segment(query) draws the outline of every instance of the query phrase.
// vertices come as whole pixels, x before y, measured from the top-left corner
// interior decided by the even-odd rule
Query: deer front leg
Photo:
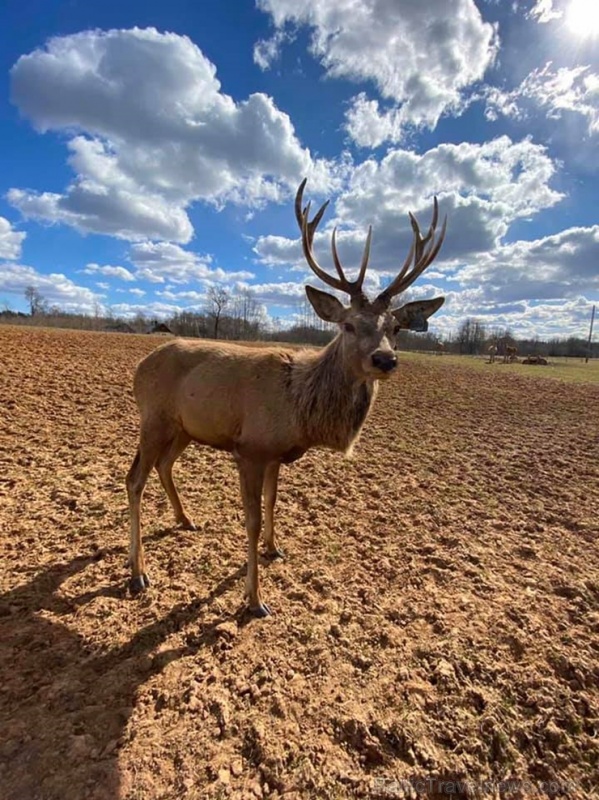
[[[248,546],[246,592],[251,613],[257,617],[264,617],[270,615],[270,610],[267,605],[262,602],[260,595],[258,569],[258,544],[261,528],[261,506],[265,469],[264,463],[237,456],[236,458],[240,476],[240,484],[245,516],[245,522],[248,539]]]
[[[264,480],[264,499],[265,511],[264,536],[266,547],[266,557],[271,559],[284,558],[284,553],[277,546],[274,528],[274,511],[277,495],[277,490],[280,467],[280,462],[276,461],[269,464],[266,469]]]

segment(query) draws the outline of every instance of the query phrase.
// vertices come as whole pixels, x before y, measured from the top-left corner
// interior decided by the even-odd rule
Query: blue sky
[[[211,0],[130,1],[4,0],[0,7],[0,125],[2,134],[0,212],[0,305],[25,311],[24,289],[33,284],[50,303],[75,312],[109,309],[118,316],[165,316],[178,309],[203,309],[208,288],[222,285],[235,294],[250,289],[265,317],[293,321],[305,299],[304,283],[322,287],[303,260],[292,204],[298,183],[307,176],[306,196],[316,203],[332,200],[314,246],[322,266],[330,268],[330,235],[336,224],[341,258],[349,273],[358,266],[368,225],[374,226],[367,288],[371,293],[384,286],[401,266],[410,244],[409,210],[427,226],[435,194],[449,227],[440,255],[408,292],[407,299],[445,294],[446,302],[430,327],[442,335],[454,331],[467,316],[524,336],[586,335],[592,303],[599,301],[599,4],[594,0]]]

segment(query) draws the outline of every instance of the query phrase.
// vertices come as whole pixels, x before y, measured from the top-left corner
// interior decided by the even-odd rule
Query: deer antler
[[[331,287],[349,294],[352,300],[360,301],[366,299],[362,291],[362,286],[369,258],[372,233],[372,227],[369,228],[359,273],[357,279],[353,281],[348,280],[344,273],[336,247],[336,227],[332,232],[332,253],[334,262],[339,278],[330,275],[321,268],[313,255],[312,248],[315,231],[323,216],[329,201],[324,203],[310,223],[308,219],[311,204],[310,201],[302,211],[302,204],[303,194],[307,179],[306,177],[301,183],[296,194],[295,209],[296,218],[302,235],[302,244],[304,255],[313,272],[325,283]]]
[[[405,291],[422,273],[432,262],[436,258],[444,239],[446,231],[447,217],[445,217],[439,237],[435,242],[435,234],[438,218],[438,199],[434,197],[433,218],[426,237],[421,235],[419,225],[414,215],[409,211],[409,217],[414,234],[414,238],[409,252],[403,265],[393,282],[380,293],[374,303],[387,308],[393,297]],[[413,267],[409,269],[413,258],[414,262]]]

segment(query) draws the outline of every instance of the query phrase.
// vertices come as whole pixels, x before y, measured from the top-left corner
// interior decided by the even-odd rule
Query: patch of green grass
[[[472,356],[445,354],[438,356],[427,353],[401,351],[401,358],[423,362],[433,359],[434,363],[457,366],[490,372],[494,371],[498,374],[515,374],[527,377],[537,377],[561,380],[567,382],[582,382],[599,384],[599,359],[590,359],[586,364],[583,358],[549,357],[547,366],[529,365],[520,363],[504,364],[499,360],[491,364],[486,356]]]

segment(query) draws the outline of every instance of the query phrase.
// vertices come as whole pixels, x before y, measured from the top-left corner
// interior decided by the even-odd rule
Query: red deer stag
[[[140,522],[142,494],[150,472],[155,468],[181,527],[195,529],[182,504],[172,476],[173,465],[191,441],[232,453],[238,468],[248,542],[246,593],[251,613],[261,618],[271,612],[260,596],[258,572],[258,542],[261,530],[261,499],[265,498],[264,537],[267,557],[283,556],[277,545],[274,526],[274,510],[280,466],[298,460],[309,448],[320,447],[348,453],[357,439],[375,397],[379,380],[387,378],[397,367],[395,340],[401,328],[424,331],[428,329],[427,319],[443,305],[444,297],[410,303],[391,310],[391,299],[406,290],[436,257],[445,236],[446,218],[439,236],[436,232],[438,209],[435,197],[432,224],[424,237],[414,216],[410,213],[414,241],[397,277],[371,303],[361,289],[369,259],[372,227],[369,231],[357,279],[347,279],[338,256],[334,229],[332,236],[332,255],[338,278],[323,271],[313,253],[314,234],[328,204],[328,200],[309,222],[310,203],[301,210],[306,178],[299,186],[294,204],[304,255],[312,271],[327,285],[350,296],[350,306],[344,306],[335,296],[306,285],[307,296],[319,318],[339,325],[339,333],[324,350],[288,351],[277,347],[249,348],[238,344],[177,339],[158,347],[138,364],[134,378],[134,393],[140,413],[140,443],[126,480],[130,514],[131,591],[138,592],[149,586],[143,551]]]
[[[512,363],[517,360],[518,348],[515,346],[511,346],[506,344],[505,348],[504,359],[504,363]]]

